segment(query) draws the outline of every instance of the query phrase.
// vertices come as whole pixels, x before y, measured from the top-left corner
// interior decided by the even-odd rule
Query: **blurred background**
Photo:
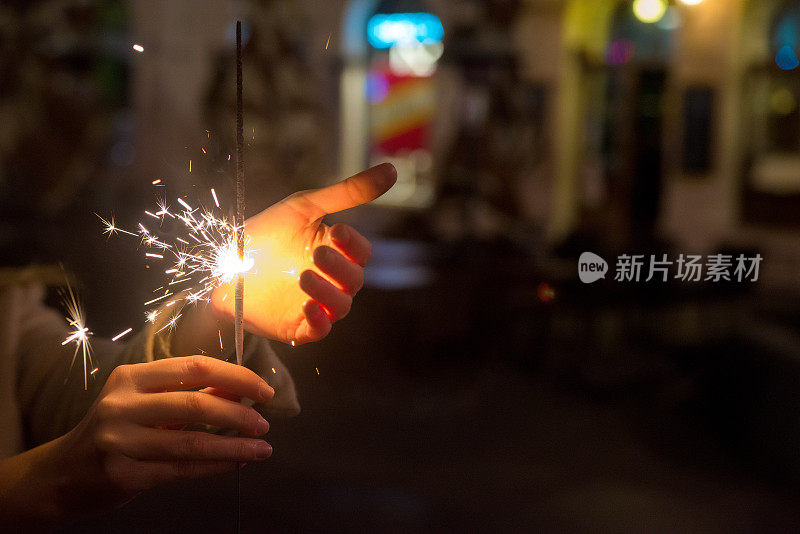
[[[800,529],[800,115],[800,0],[289,0],[239,1],[6,0],[0,6],[0,250],[3,266],[62,263],[79,277],[89,324],[98,336],[143,323],[144,301],[157,279],[130,241],[105,238],[95,212],[131,227],[157,196],[205,195],[211,186],[230,207],[235,98],[234,24],[244,20],[244,87],[248,210],[251,215],[296,190],[326,185],[380,161],[394,162],[399,184],[382,200],[331,220],[352,223],[374,241],[374,256],[353,312],[322,342],[302,347],[277,346],[296,380],[303,412],[293,420],[272,422],[273,459],[242,473],[243,532],[373,530],[703,531],[708,532],[795,531]],[[235,476],[159,488],[74,531],[234,531]],[[577,280],[577,257],[589,249],[612,264],[618,254],[762,254],[758,282],[615,282],[612,276],[589,286]]]

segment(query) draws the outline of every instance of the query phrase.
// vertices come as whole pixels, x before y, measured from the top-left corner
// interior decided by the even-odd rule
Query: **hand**
[[[255,265],[245,277],[245,290],[243,323],[249,332],[276,340],[300,344],[321,339],[331,330],[331,322],[343,318],[349,311],[353,297],[363,284],[363,268],[371,254],[371,244],[353,228],[340,224],[329,227],[321,222],[324,215],[352,208],[371,201],[388,191],[396,182],[396,171],[391,164],[386,163],[371,168],[334,185],[325,188],[300,192],[290,196],[246,221],[245,232],[250,239]],[[234,315],[234,283],[218,288],[212,293],[211,304],[215,315],[230,321]]]
[[[55,463],[69,472],[58,477],[67,483],[65,498],[75,500],[75,507],[85,507],[90,504],[101,507],[122,503],[141,491],[156,485],[181,479],[201,477],[235,470],[238,463],[263,460],[271,455],[272,447],[262,440],[252,438],[266,433],[269,425],[254,409],[238,403],[240,396],[267,403],[275,393],[267,383],[247,368],[203,356],[192,356],[118,367],[114,370],[91,409],[75,429],[56,441],[58,452]],[[180,429],[189,424],[204,424],[235,430],[245,437],[228,437]],[[199,391],[186,391],[200,386],[207,388]]]

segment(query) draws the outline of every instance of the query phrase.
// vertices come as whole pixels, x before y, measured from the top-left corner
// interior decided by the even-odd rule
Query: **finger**
[[[332,326],[331,321],[327,313],[322,309],[318,303],[313,300],[307,300],[303,306],[303,313],[306,320],[302,331],[298,336],[298,342],[302,343],[320,340],[327,336],[330,331]]]
[[[147,425],[203,424],[237,431],[248,436],[261,436],[269,430],[269,424],[257,411],[250,407],[198,391],[188,391],[186,392],[170,392],[141,395],[131,416],[136,423]]]
[[[334,286],[329,282],[311,270],[305,270],[300,277],[300,288],[323,307],[330,317],[331,321],[336,321],[346,316],[350,309],[352,302],[352,298]]]
[[[372,251],[372,247],[370,242],[352,227],[339,223],[331,227],[330,234],[332,244],[341,252],[351,260],[361,266],[365,266],[370,258]]]
[[[311,220],[320,218],[327,214],[338,212],[358,206],[374,200],[382,195],[392,187],[396,181],[397,175],[394,166],[389,163],[384,163],[361,172],[349,178],[327,187],[303,192],[292,198]]]
[[[330,276],[333,281],[337,284],[342,291],[352,296],[356,294],[361,288],[364,280],[363,269],[330,247],[320,246],[315,249],[313,256],[314,264],[324,273]]]
[[[141,391],[166,391],[183,390],[204,387],[215,387],[236,395],[258,401],[269,401],[274,395],[274,390],[258,375],[245,367],[204,356],[188,356],[163,359],[129,366],[132,380]]]
[[[227,392],[218,388],[209,387],[199,390],[201,392],[232,401],[237,403],[241,401],[241,397],[237,395]]]
[[[239,462],[223,461],[142,461],[136,463],[136,468],[132,474],[132,486],[141,490],[148,489],[158,485],[181,480],[200,478],[221,474],[237,470]]]
[[[141,427],[137,427],[126,433],[124,440],[118,449],[127,456],[141,460],[218,461],[244,462],[264,460],[272,454],[272,446],[260,439],[223,436],[197,431],[177,430],[164,430]]]

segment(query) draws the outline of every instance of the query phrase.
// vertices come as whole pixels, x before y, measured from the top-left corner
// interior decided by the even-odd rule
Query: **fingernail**
[[[269,429],[269,424],[264,418],[259,415],[259,418],[257,422],[256,427],[257,436],[263,435],[267,433]]]
[[[260,400],[264,401],[268,401],[273,398],[275,393],[273,388],[265,383],[263,383],[260,388],[259,393]]]
[[[256,457],[259,459],[265,459],[270,457],[273,451],[272,446],[264,441],[258,441],[254,446]]]

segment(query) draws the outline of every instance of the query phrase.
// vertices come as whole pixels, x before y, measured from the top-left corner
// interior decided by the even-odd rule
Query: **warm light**
[[[142,46],[138,44],[134,44],[132,47],[134,51],[141,53],[143,53],[144,49],[143,46]]]
[[[688,5],[691,6],[700,4],[703,0],[680,0],[684,5]]]
[[[212,276],[225,283],[231,282],[240,274],[246,273],[252,269],[255,263],[255,259],[250,251],[245,250],[244,257],[240,259],[238,254],[236,242],[233,241],[221,247],[215,251],[215,255]]]
[[[664,15],[667,9],[667,3],[663,0],[634,0],[633,7],[634,15],[641,21],[647,23],[654,23],[660,20]]]

